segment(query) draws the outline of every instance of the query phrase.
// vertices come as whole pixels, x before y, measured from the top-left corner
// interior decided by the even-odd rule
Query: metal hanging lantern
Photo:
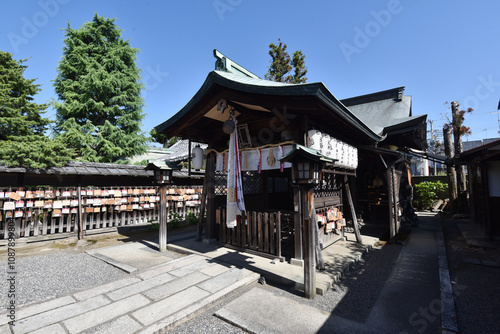
[[[235,129],[235,124],[233,120],[232,119],[228,119],[228,120],[224,122],[223,127],[223,132],[227,134],[232,134]]]

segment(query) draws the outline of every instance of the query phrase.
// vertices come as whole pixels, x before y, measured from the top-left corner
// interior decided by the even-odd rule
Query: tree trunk
[[[463,165],[455,165],[457,177],[457,191],[458,201],[456,209],[458,212],[465,213],[466,211],[466,202],[464,202],[464,198],[466,198],[466,180],[465,169]],[[460,131],[460,126],[458,123],[459,103],[456,101],[452,101],[451,104],[453,124],[453,128],[455,156],[460,157],[460,155],[463,151],[463,144]]]
[[[455,169],[453,165],[447,165],[448,184],[448,188],[451,206],[454,210],[456,201],[457,197],[457,184],[456,173]],[[453,148],[452,139],[451,128],[447,127],[443,128],[444,141],[445,153],[446,157],[450,158],[454,158],[454,152]]]
[[[459,110],[458,109],[459,105],[457,101],[453,101],[451,104],[453,121],[453,127],[455,156],[459,156],[463,151],[463,144],[460,132],[459,124],[457,124]],[[458,192],[459,194],[466,191],[466,183],[465,170],[463,165],[456,165],[457,175],[457,180]]]

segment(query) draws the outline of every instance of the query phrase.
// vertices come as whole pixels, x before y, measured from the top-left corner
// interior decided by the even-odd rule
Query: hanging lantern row
[[[341,167],[352,168],[356,169],[358,166],[358,152],[357,148],[318,130],[308,130],[309,143],[309,147],[316,150],[326,157],[336,160],[335,165]]]

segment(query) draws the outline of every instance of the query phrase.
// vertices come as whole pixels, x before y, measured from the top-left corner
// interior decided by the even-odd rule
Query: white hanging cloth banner
[[[274,170],[291,168],[292,164],[290,162],[280,163],[278,159],[290,152],[294,146],[290,144],[280,145],[280,146],[257,149],[247,149],[241,150],[241,171],[255,171],[259,172],[265,170]],[[225,171],[224,165],[227,164],[227,160],[228,152],[224,153],[218,153],[216,161],[216,170],[221,172]]]
[[[237,216],[241,216],[242,212],[245,211],[245,207],[243,195],[243,190],[241,176],[241,158],[238,143],[237,121],[233,116],[233,120],[235,124],[235,131],[230,135],[229,150],[227,155],[228,163],[227,190],[227,199],[226,222],[227,228],[234,228],[237,224]]]

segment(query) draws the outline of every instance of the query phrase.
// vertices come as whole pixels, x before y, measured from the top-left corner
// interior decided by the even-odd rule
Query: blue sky
[[[500,96],[500,19],[500,2],[496,0],[470,1],[390,0],[310,1],[282,0],[276,1],[250,0],[134,1],[22,0],[16,1],[0,0],[0,50],[11,52],[16,59],[29,58],[26,78],[36,78],[43,91],[35,97],[37,102],[46,102],[55,97],[52,82],[56,76],[56,68],[62,55],[64,30],[69,22],[74,29],[93,18],[94,13],[117,19],[116,23],[123,31],[121,35],[140,51],[137,61],[146,87],[143,130],[147,132],[173,115],[186,104],[201,86],[209,72],[214,69],[213,49],[217,49],[262,78],[269,67],[269,42],[277,43],[279,37],[287,44],[289,53],[300,49],[306,56],[309,82],[323,82],[336,97],[341,99],[406,85],[405,94],[413,97],[413,115],[428,114],[428,119],[434,121],[434,129],[441,129],[450,110],[444,102],[459,101],[462,108],[473,107],[475,111],[465,119],[473,133],[466,140],[500,137],[497,107]],[[54,120],[54,110],[49,110],[48,115]]]

